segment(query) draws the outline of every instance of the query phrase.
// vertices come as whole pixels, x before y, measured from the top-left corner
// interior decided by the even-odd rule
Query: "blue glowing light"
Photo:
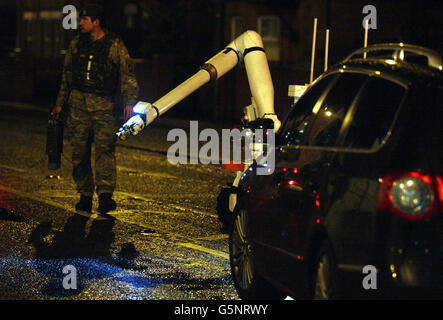
[[[133,113],[140,114],[144,114],[145,112],[145,111],[144,107],[140,104],[136,104],[133,108]]]

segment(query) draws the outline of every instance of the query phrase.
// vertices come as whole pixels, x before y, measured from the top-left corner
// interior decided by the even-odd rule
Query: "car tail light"
[[[423,174],[416,172],[396,172],[398,173],[389,174],[380,180],[381,183],[379,191],[378,202],[378,211],[390,212],[398,215],[408,220],[417,221],[421,220],[439,211],[442,192],[442,181],[439,176],[433,177],[427,174]]]

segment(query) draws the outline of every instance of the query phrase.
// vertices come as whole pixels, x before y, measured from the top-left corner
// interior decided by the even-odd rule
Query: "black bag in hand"
[[[61,156],[63,149],[63,121],[55,115],[50,115],[48,122],[47,130],[47,134],[46,153],[48,156],[48,170],[56,170],[60,168],[61,164]]]

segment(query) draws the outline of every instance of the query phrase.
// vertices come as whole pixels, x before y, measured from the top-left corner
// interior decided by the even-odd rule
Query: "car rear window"
[[[383,142],[394,119],[395,114],[400,104],[405,93],[405,88],[393,82],[380,78],[372,77],[367,83],[365,88],[360,97],[356,106],[356,110],[346,137],[344,145],[346,147],[369,149],[375,148]]]

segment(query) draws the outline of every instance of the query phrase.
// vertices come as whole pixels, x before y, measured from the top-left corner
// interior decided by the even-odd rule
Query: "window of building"
[[[23,33],[24,37],[23,42],[23,47],[26,49],[30,49],[32,48],[33,36],[33,25],[36,18],[36,13],[31,11],[27,11],[23,12],[23,25],[24,29]]]
[[[41,23],[41,34],[42,52],[42,56],[48,58],[57,55],[60,50],[61,42],[61,31],[60,24],[61,26],[62,13],[57,10],[44,10],[40,12],[39,16]]]
[[[136,17],[138,12],[138,8],[136,4],[133,3],[129,3],[125,5],[124,12],[126,16],[126,28],[129,29],[134,29],[136,26]]]
[[[231,18],[231,41],[238,37],[239,36],[244,32],[246,31],[245,22],[245,21],[244,17],[238,16]]]
[[[264,48],[265,48],[268,60],[273,61],[280,61],[280,19],[275,16],[263,16],[258,18],[258,33],[262,36],[263,40]]]

